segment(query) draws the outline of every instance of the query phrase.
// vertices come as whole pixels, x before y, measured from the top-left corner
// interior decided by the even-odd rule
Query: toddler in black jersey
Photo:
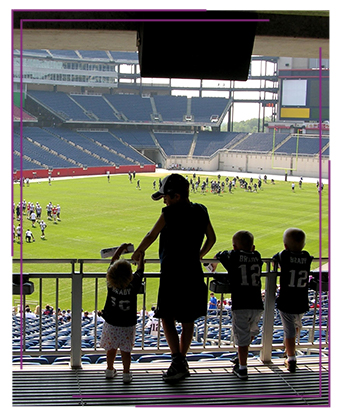
[[[228,271],[228,280],[231,287],[232,309],[232,324],[235,338],[235,342],[238,346],[238,358],[233,369],[233,373],[240,378],[244,380],[248,378],[247,365],[247,361],[249,346],[254,337],[259,333],[259,329],[258,325],[263,311],[263,304],[261,290],[261,268],[263,263],[259,252],[255,251],[254,240],[254,236],[248,231],[241,230],[235,233],[232,239],[233,250],[219,252],[215,256]],[[217,264],[212,265],[215,269]]]
[[[309,310],[308,291],[309,274],[313,257],[307,251],[303,251],[305,244],[305,233],[301,229],[295,228],[288,228],[283,235],[283,241],[285,249],[273,256],[276,270],[280,265],[280,288],[276,303],[282,322],[284,330],[284,340],[287,357],[285,361],[287,368],[290,372],[295,372],[296,368],[295,345],[296,335],[302,325],[302,318],[304,313]]]
[[[102,332],[100,346],[106,350],[107,361],[106,378],[111,379],[115,377],[117,372],[114,366],[114,362],[118,348],[120,349],[123,366],[123,382],[127,384],[131,382],[132,378],[132,373],[130,372],[131,358],[131,353],[134,343],[136,330],[137,316],[137,295],[140,289],[143,277],[144,269],[144,255],[141,251],[139,255],[137,270],[133,274],[131,265],[126,259],[119,259],[122,253],[126,253],[130,244],[124,243],[118,247],[112,257],[110,265],[107,272],[107,296],[102,315],[105,320]]]

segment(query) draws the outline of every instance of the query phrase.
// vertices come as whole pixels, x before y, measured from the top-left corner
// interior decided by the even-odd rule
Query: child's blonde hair
[[[107,284],[109,288],[116,288],[121,289],[125,288],[129,285],[133,278],[132,268],[130,263],[124,259],[119,259],[112,264],[108,270],[106,275],[107,279]]]
[[[296,252],[301,252],[305,245],[305,240],[306,236],[304,231],[300,229],[296,228],[288,228],[290,229],[286,229],[283,235],[283,241],[286,248],[291,251]]]
[[[253,250],[254,238],[253,234],[251,232],[244,230],[240,230],[234,234],[232,239],[233,241],[233,245],[235,245],[238,250],[251,251]]]

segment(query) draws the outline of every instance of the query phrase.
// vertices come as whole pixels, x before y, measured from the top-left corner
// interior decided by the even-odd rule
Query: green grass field
[[[130,242],[137,246],[159,217],[163,205],[162,201],[154,202],[151,198],[153,180],[164,176],[156,174],[140,174],[135,178],[140,180],[141,189],[136,189],[136,181],[130,183],[127,175],[112,176],[109,183],[106,176],[78,178],[53,181],[50,187],[47,181],[31,182],[29,187],[23,187],[23,197],[27,202],[40,203],[43,209],[42,216],[48,226],[45,231],[46,239],[40,239],[40,227],[31,228],[31,223],[24,215],[23,224],[23,234],[29,227],[33,232],[36,242],[30,243],[23,242],[23,259],[46,258],[100,259],[100,249],[115,246],[123,242]],[[291,191],[291,179],[287,182],[277,180],[273,186],[269,180],[257,193],[247,192],[239,188],[234,189],[232,194],[225,192],[221,195],[199,192],[190,194],[191,201],[206,204],[217,236],[217,241],[207,257],[212,258],[218,251],[231,248],[231,237],[237,230],[246,229],[254,234],[256,248],[264,258],[269,258],[283,248],[282,241],[283,231],[289,227],[300,227],[306,232],[307,238],[306,249],[315,257],[319,257],[319,196],[315,184],[305,182],[300,190],[297,182],[295,192]],[[322,257],[328,257],[328,186],[322,191]],[[23,264],[23,272],[71,272],[70,265]],[[88,278],[84,284],[83,298],[83,309],[92,311],[94,307],[94,281]],[[70,283],[60,279],[59,290],[59,307],[65,309],[70,307]],[[56,224],[52,221],[47,220],[45,207],[50,202],[61,205],[61,220]],[[55,307],[55,281],[43,284],[43,305],[49,303]],[[147,287],[147,308],[156,303],[158,279],[149,279]],[[153,259],[158,258],[158,240],[146,251],[146,258]],[[85,266],[85,271],[106,271],[107,264],[91,264]],[[99,308],[102,308],[106,293],[105,280],[100,281]],[[20,243],[13,242],[13,257],[20,259]],[[20,199],[20,186],[14,183],[14,203],[18,203]],[[33,307],[39,298],[37,292],[26,298],[27,302]],[[159,264],[147,264],[146,271],[159,271]],[[14,273],[19,271],[19,264],[13,264]],[[14,219],[15,227],[20,223]],[[210,175],[209,180],[218,178]],[[221,265],[218,270],[223,271]]]

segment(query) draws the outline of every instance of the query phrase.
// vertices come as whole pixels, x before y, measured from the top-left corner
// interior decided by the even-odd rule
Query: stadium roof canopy
[[[199,26],[198,32],[199,44],[210,37],[209,48],[198,49],[199,54],[215,57],[221,53],[222,56],[217,58],[217,71],[229,54],[236,55],[231,67],[235,66],[242,60],[250,61],[251,55],[273,56],[299,58],[317,58],[320,48],[323,59],[329,59],[329,11],[255,11],[250,12],[257,20],[252,30],[252,41],[243,41],[245,29],[239,33],[231,29],[232,22],[227,21],[233,19],[240,13],[242,17],[249,11],[225,11],[125,11],[27,11],[13,10],[13,49],[61,49],[80,50],[139,51],[139,61],[141,56],[136,39],[145,34],[145,45],[147,45],[147,29],[161,20],[168,21],[167,29],[158,36],[149,38],[149,53],[144,53],[149,65],[155,66],[156,61],[163,59],[162,50],[166,48],[165,59],[172,53],[177,58],[178,51],[188,48],[189,53],[195,46],[197,37],[193,36],[187,45],[186,30],[179,36],[180,21],[190,22],[197,21],[197,24],[206,25],[206,20],[221,21],[220,26],[226,28],[215,39],[215,25],[213,31],[209,31],[207,26]],[[159,43],[154,52],[153,40]],[[219,73],[212,79],[221,79]],[[245,56],[240,55],[240,50],[244,51]],[[141,62],[141,73],[143,77],[143,67]]]
[[[133,20],[154,19],[184,19],[188,18],[215,19],[224,19],[229,17],[229,11],[188,12],[152,12],[148,11],[134,12],[88,11],[27,11],[13,10],[14,48],[20,48],[20,20],[25,19],[24,27],[25,32],[23,49],[66,49],[136,51],[136,35],[140,22]],[[322,48],[322,58],[329,58],[329,11],[257,11],[259,19],[269,19],[268,24],[257,24],[256,33],[253,51],[253,55],[284,56],[292,57],[311,58],[317,54],[317,49]],[[98,20],[92,22],[87,20]]]

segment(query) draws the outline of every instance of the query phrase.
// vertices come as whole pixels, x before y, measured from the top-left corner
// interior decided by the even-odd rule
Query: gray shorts
[[[252,338],[259,334],[259,329],[258,324],[263,313],[263,310],[250,309],[242,310],[232,310],[232,324],[234,335],[235,344],[239,346],[249,346],[251,342]]]
[[[304,314],[296,314],[286,313],[279,310],[284,332],[284,335],[286,339],[295,338],[296,336],[296,329],[300,330],[302,327],[302,318]]]

